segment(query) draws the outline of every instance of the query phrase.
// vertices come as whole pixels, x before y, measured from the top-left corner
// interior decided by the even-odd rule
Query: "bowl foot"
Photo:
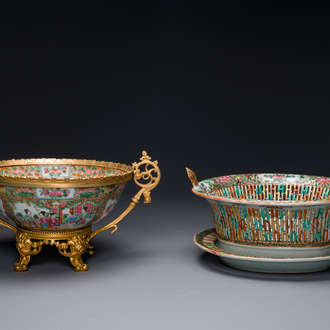
[[[90,245],[91,237],[91,227],[74,231],[52,232],[32,231],[20,228],[18,228],[16,238],[16,246],[20,256],[19,262],[15,263],[14,270],[19,272],[22,271],[26,271],[32,256],[40,253],[43,245],[52,245],[56,246],[60,254],[69,258],[74,270],[78,272],[87,271],[89,267],[82,260],[82,256],[85,252],[91,255],[95,254],[94,247]]]
[[[19,262],[15,263],[14,268],[14,270],[18,272],[22,271],[26,271],[28,268],[28,264],[30,261],[31,257],[29,256],[27,257],[21,257]]]
[[[76,272],[80,272],[87,271],[88,269],[88,265],[84,263],[83,263],[81,255],[80,257],[71,257],[70,260],[71,264],[73,265],[74,269]]]

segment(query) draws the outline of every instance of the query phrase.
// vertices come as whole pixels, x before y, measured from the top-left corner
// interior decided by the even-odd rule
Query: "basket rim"
[[[246,199],[228,198],[220,196],[210,196],[210,195],[197,192],[192,189],[193,193],[201,197],[212,200],[216,200],[225,202],[233,204],[251,204],[257,206],[257,205],[280,206],[303,206],[325,204],[329,204],[330,206],[330,199],[323,200],[305,201],[277,201],[271,200],[273,201],[251,200]]]
[[[259,173],[233,174],[213,177],[199,181],[197,185],[192,188],[192,192],[197,195],[204,198],[212,200],[216,200],[225,202],[233,204],[248,204],[266,206],[298,206],[319,205],[330,204],[330,197],[327,199],[297,201],[293,200],[282,201],[270,200],[261,200],[241,199],[233,197],[219,196],[215,196],[210,194],[210,192],[205,192],[197,191],[197,189],[200,189],[203,183],[209,184],[211,180],[219,186],[222,184],[218,181],[221,178],[229,177],[233,177],[233,178],[242,176],[273,175],[292,176],[303,177],[313,179],[328,179],[329,182],[326,186],[322,184],[310,183],[295,183],[302,186],[307,184],[312,186],[325,187],[330,189],[330,182],[330,178],[325,176],[307,175],[287,173],[273,173],[261,172]],[[274,182],[273,184],[277,185],[286,184],[293,184],[289,182]],[[242,184],[245,184],[241,182],[237,182],[237,184]]]
[[[16,166],[30,166],[35,165],[39,166],[48,165],[63,165],[90,166],[94,166],[122,171],[122,173],[112,173],[99,177],[80,178],[60,177],[23,177],[16,175],[10,175],[0,174],[0,185],[31,187],[89,187],[114,184],[126,182],[131,179],[133,171],[133,167],[129,165],[106,161],[101,161],[86,159],[60,158],[28,158],[26,159],[13,159],[0,161],[0,168]]]

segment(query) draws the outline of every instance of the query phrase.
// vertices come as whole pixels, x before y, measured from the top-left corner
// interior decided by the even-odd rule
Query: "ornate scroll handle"
[[[8,223],[7,222],[0,219],[0,225],[2,225],[12,230],[16,233],[17,233],[17,228],[14,226]],[[2,230],[1,226],[0,229],[1,230]]]
[[[193,171],[188,168],[186,168],[187,174],[191,182],[194,187],[198,186],[198,180],[196,175]]]
[[[98,234],[102,232],[111,228],[114,228],[111,233],[112,234],[118,229],[117,224],[138,204],[142,194],[144,197],[144,203],[151,203],[151,198],[150,196],[151,190],[155,188],[158,184],[160,180],[161,175],[159,167],[157,161],[151,161],[151,157],[147,155],[146,151],[142,151],[142,156],[139,163],[133,162],[134,174],[134,180],[137,185],[141,188],[137,194],[131,199],[131,202],[125,211],[117,218],[113,221],[107,225],[97,230],[91,234],[91,239]],[[141,173],[140,167],[144,165],[144,169]],[[144,180],[144,182],[139,182],[139,180]]]

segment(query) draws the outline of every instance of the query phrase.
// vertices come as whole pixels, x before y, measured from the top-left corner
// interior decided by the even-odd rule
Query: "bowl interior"
[[[111,175],[117,175],[124,174],[126,171],[118,169],[106,167],[89,165],[73,165],[65,164],[61,165],[57,164],[52,164],[48,165],[31,165],[9,166],[5,166],[0,168],[0,175],[8,177],[32,177],[39,178],[37,177],[54,178],[58,177],[77,178],[98,178],[105,177]]]
[[[297,201],[302,202],[307,201],[330,200],[330,178],[314,176],[290,174],[273,174],[264,173],[260,174],[244,174],[216,177],[199,182],[197,187],[193,188],[195,192],[204,194],[208,197],[222,197],[234,200],[269,201]]]
[[[104,185],[125,182],[130,180],[133,170],[132,166],[118,163],[79,159],[61,159],[44,158],[40,159],[25,159],[4,161],[0,161],[0,184],[7,185],[44,187],[55,186],[59,187],[80,186],[80,187],[87,186]]]

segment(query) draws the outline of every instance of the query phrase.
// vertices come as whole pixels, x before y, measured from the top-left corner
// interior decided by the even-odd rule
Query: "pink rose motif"
[[[32,192],[30,188],[26,188],[20,187],[22,188],[17,188],[15,189],[19,192],[27,191],[25,192]]]
[[[59,208],[63,208],[68,204],[64,201],[63,201],[59,204]]]
[[[229,176],[223,176],[219,178],[219,181],[223,183],[227,183],[226,182],[230,181],[231,177]]]
[[[320,182],[318,183],[325,185],[330,184],[330,178],[321,177],[318,181]]]
[[[43,193],[44,196],[47,196],[49,194],[49,190],[48,189],[44,189],[42,193]]]
[[[285,177],[280,175],[274,175],[273,178],[276,179],[285,179]]]
[[[58,191],[60,190],[54,189],[53,191],[49,193],[49,196],[63,196],[64,194],[65,193]]]

